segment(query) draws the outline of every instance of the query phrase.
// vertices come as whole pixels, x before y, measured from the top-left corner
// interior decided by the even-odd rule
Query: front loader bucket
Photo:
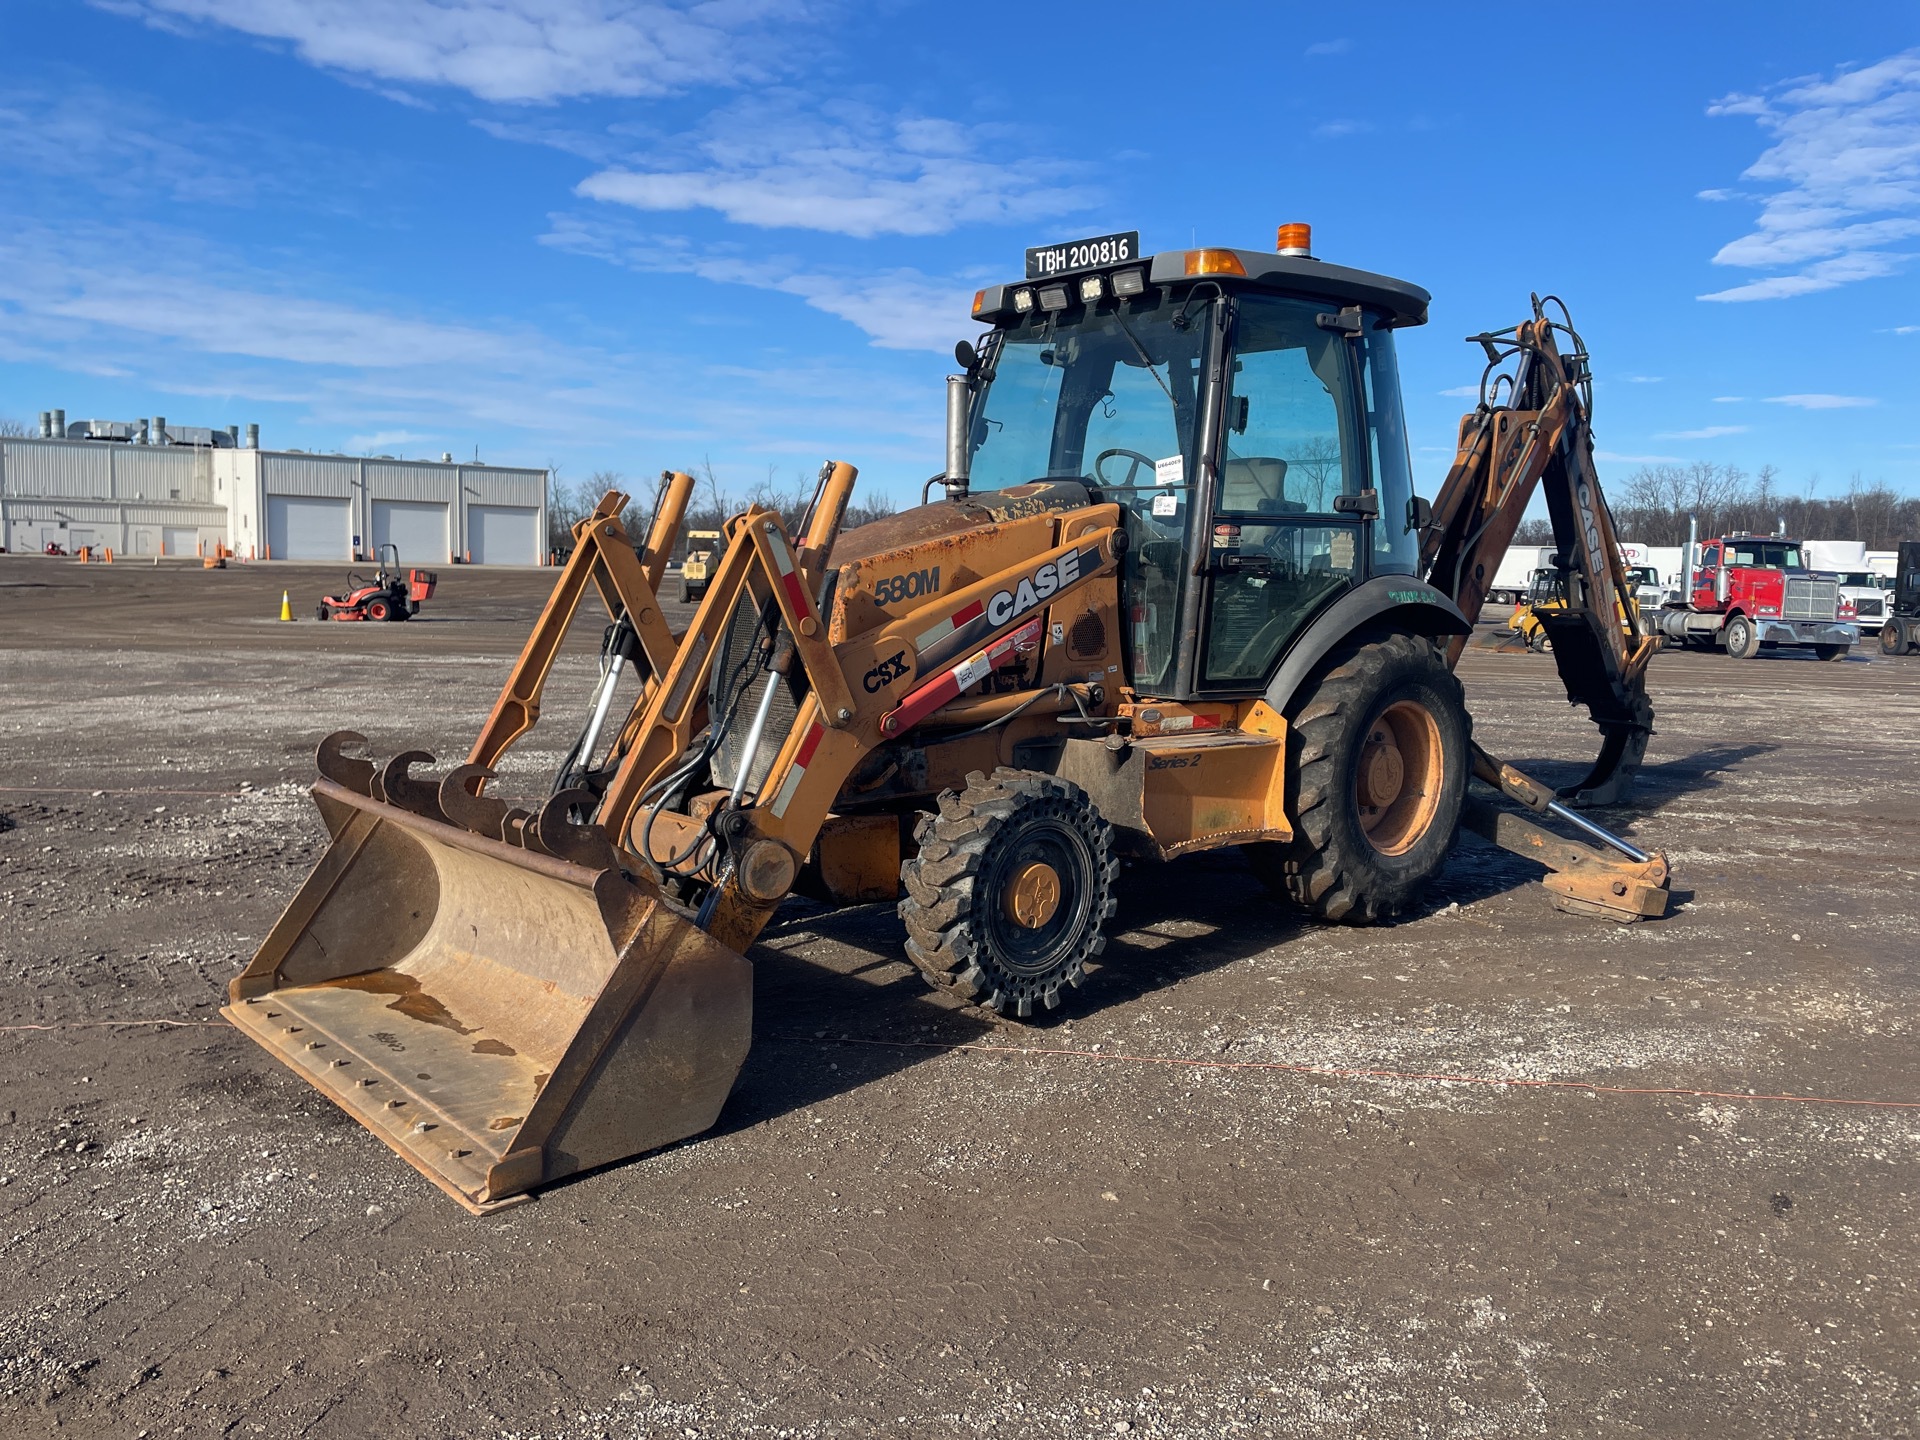
[[[749,1049],[752,987],[750,965],[611,865],[596,868],[469,831],[323,779],[312,790],[333,837],[330,847],[252,961],[231,984],[227,1018],[314,1085],[448,1193],[476,1214],[510,1202],[543,1183],[697,1134],[713,1125]]]

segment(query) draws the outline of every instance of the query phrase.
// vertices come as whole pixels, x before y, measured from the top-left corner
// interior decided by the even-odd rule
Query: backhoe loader
[[[897,902],[906,953],[937,988],[1014,1021],[1043,1016],[1083,982],[1106,943],[1120,865],[1239,845],[1272,890],[1324,921],[1371,924],[1409,914],[1463,824],[1548,866],[1547,889],[1564,909],[1626,921],[1665,913],[1667,867],[1571,808],[1621,798],[1651,732],[1642,638],[1590,457],[1586,357],[1561,310],[1482,337],[1489,368],[1442,492],[1432,506],[1414,496],[1395,360],[1396,331],[1425,322],[1429,296],[1413,284],[1312,259],[1302,227],[1287,227],[1278,253],[1213,248],[1143,255],[1133,234],[1029,251],[1027,280],[982,289],[971,308],[985,335],[956,348],[940,499],[841,533],[855,470],[831,461],[797,523],[755,505],[728,521],[698,610],[675,634],[657,601],[694,484],[678,472],[664,479],[643,544],[626,533],[615,492],[575,527],[573,553],[466,762],[431,777],[415,749],[376,764],[350,730],[321,742],[314,795],[332,842],[232,990],[225,1015],[474,1212],[514,1202],[542,1184],[701,1132],[715,1122],[750,1044],[753,940],[793,892],[845,903]],[[1562,796],[1478,749],[1453,667],[1528,498],[1542,485],[1570,577],[1567,606],[1545,618],[1569,700],[1586,705],[1605,737],[1594,769]],[[500,794],[500,757],[533,727],[564,635],[591,599],[608,613],[596,690],[548,795],[522,802]],[[1473,774],[1522,808],[1468,795]]]

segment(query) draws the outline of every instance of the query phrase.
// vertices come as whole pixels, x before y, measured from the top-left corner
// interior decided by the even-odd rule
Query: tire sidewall
[[[1353,712],[1333,756],[1340,783],[1331,820],[1337,844],[1356,859],[1348,868],[1350,877],[1385,902],[1385,909],[1397,912],[1413,902],[1428,879],[1439,869],[1452,845],[1464,802],[1469,771],[1470,733],[1462,707],[1439,688],[1426,668],[1395,657],[1372,701],[1364,709]],[[1367,735],[1388,707],[1403,700],[1415,701],[1432,717],[1440,738],[1442,757],[1440,797],[1425,833],[1406,851],[1391,856],[1375,849],[1361,825],[1354,782]]]
[[[1751,622],[1743,616],[1734,616],[1726,625],[1726,650],[1729,655],[1741,659],[1752,658],[1758,654],[1757,631]]]

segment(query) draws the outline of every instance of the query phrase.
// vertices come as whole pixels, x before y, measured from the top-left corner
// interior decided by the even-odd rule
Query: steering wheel
[[[1093,463],[1094,477],[1103,484],[1117,488],[1137,488],[1135,481],[1142,467],[1153,470],[1157,463],[1153,458],[1134,450],[1123,447],[1115,447],[1099,452]],[[1102,468],[1104,462],[1115,457],[1127,458],[1131,463],[1124,481],[1115,482],[1104,475]]]

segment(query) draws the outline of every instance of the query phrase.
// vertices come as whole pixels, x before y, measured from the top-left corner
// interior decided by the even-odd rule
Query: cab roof
[[[1115,276],[1147,267],[1147,284],[1154,287],[1181,287],[1209,281],[1230,289],[1295,294],[1386,310],[1394,328],[1427,323],[1430,292],[1406,281],[1313,258],[1260,251],[1212,247],[1157,252],[1143,260],[1077,270],[1035,280],[990,285],[980,292],[973,318],[989,323],[1016,316],[1015,293],[1065,285],[1077,306],[1077,283],[1089,275]],[[1189,258],[1200,255],[1236,257],[1244,275],[1209,270],[1195,274]]]

